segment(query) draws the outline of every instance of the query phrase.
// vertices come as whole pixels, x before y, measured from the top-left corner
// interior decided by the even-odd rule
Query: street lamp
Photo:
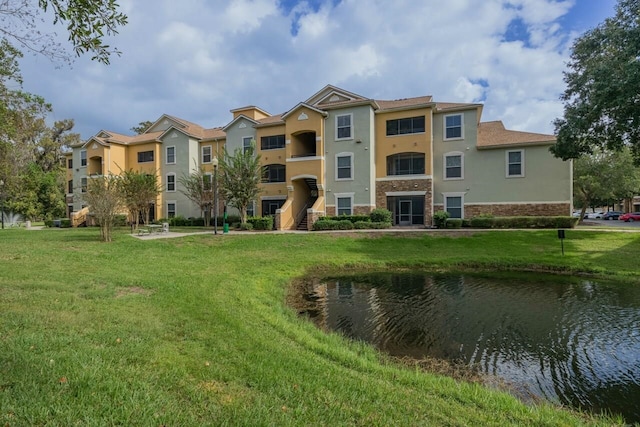
[[[4,231],[4,181],[0,179],[0,209],[1,221],[2,225],[1,226]]]
[[[214,234],[218,235],[217,234],[217,227],[218,207],[218,203],[217,180],[217,176],[218,160],[217,156],[212,158],[212,162],[214,170],[214,183],[213,181],[214,187]]]

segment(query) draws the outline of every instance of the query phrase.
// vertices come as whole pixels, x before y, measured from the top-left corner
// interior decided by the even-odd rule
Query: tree
[[[612,150],[619,150],[626,145],[630,146],[636,163],[640,163],[640,65],[640,0],[619,0],[616,9],[616,14],[574,41],[569,65],[569,71],[564,74],[567,87],[561,98],[564,103],[564,117],[555,120],[555,132],[557,136],[557,144],[550,149],[555,156],[564,159],[577,158],[584,154],[593,154],[597,148]]]
[[[576,204],[582,206],[581,218],[583,218],[587,208],[597,202],[608,205],[611,201],[630,198],[640,190],[640,174],[635,166],[629,149],[623,149],[621,152],[596,150],[593,154],[582,156],[574,161],[574,185]]]
[[[152,175],[136,171],[131,170],[121,173],[120,190],[123,198],[123,202],[129,212],[131,222],[135,224],[137,230],[139,223],[139,219],[141,215],[144,217],[145,223],[149,223],[149,205],[154,202],[161,190],[158,184],[156,175]]]
[[[142,134],[148,130],[153,124],[153,122],[149,121],[142,121],[144,122],[140,122],[137,126],[133,126],[130,130],[139,135]]]
[[[120,192],[120,180],[118,176],[111,174],[89,178],[87,184],[87,191],[84,195],[84,199],[100,227],[101,233],[101,240],[104,242],[111,242],[112,238],[112,230],[115,224],[116,217],[123,205],[122,196]]]
[[[118,12],[119,5],[113,0],[37,0],[5,0],[0,3],[0,34],[4,40],[19,48],[41,54],[53,60],[61,60],[70,61],[70,57],[61,45],[54,40],[54,34],[45,34],[37,28],[42,20],[39,15],[43,12],[50,12],[54,24],[65,25],[68,33],[68,37],[77,56],[87,53],[93,54],[92,59],[108,65],[111,54],[121,54],[118,50],[105,43],[104,38],[118,33],[118,27],[122,26],[127,24],[127,16],[122,13]]]
[[[179,178],[179,182],[184,189],[179,191],[183,194],[199,207],[203,215],[207,227],[210,223],[211,215],[211,211],[213,204],[213,185],[211,175],[206,173],[202,167],[198,168],[189,175],[183,175]]]
[[[253,146],[246,150],[239,148],[235,150],[232,156],[225,150],[222,159],[220,159],[221,185],[221,192],[225,200],[240,211],[241,222],[245,224],[247,215],[247,208],[257,197],[261,191],[259,185],[262,180],[263,169],[260,163],[260,156],[254,154]]]

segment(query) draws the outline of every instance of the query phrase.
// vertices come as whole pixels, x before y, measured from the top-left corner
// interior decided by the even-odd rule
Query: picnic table
[[[138,229],[138,235],[143,235],[147,234],[150,235],[163,232],[168,232],[168,223],[165,227],[164,223],[163,225],[155,224],[150,224]]]

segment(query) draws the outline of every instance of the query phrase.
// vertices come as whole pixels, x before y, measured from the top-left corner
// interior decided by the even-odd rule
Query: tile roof
[[[283,118],[283,114],[279,114],[272,116],[268,117],[258,120],[258,125],[278,124],[282,124],[284,123]]]
[[[441,102],[437,102],[436,105],[436,110],[442,111],[443,110],[459,109],[462,108],[475,107],[482,106],[482,104],[474,103],[457,103]]]
[[[507,130],[501,120],[488,122],[480,123],[478,127],[478,135],[477,146],[479,149],[488,148],[494,148],[506,146],[531,145],[550,145],[555,143],[555,135],[550,135],[526,132]]]

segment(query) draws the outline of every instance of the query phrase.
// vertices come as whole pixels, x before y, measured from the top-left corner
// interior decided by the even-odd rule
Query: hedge
[[[251,224],[255,230],[273,230],[273,222],[274,220],[272,216],[266,216],[264,217],[247,217],[247,223]]]
[[[502,229],[523,228],[574,228],[578,221],[578,218],[559,216],[552,217],[544,216],[521,216],[519,217],[475,217],[461,222],[462,226],[474,228]]]

